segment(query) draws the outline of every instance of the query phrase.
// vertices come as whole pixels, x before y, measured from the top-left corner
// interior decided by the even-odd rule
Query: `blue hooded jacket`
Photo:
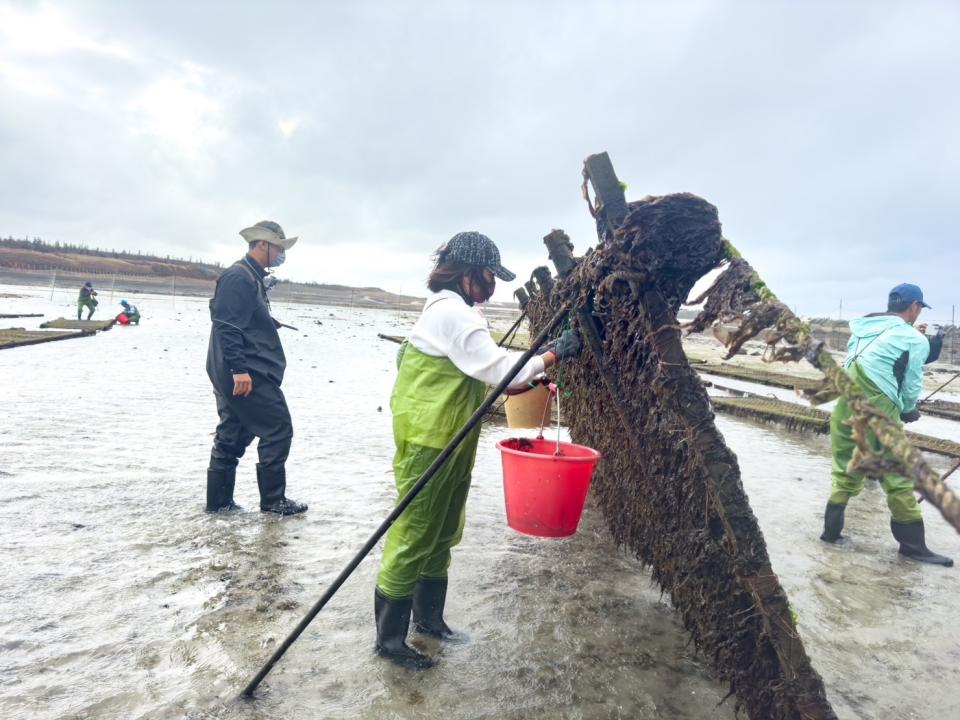
[[[930,344],[926,337],[898,316],[879,314],[855,319],[850,322],[851,337],[848,342],[848,351],[844,366],[848,369],[855,360],[866,374],[886,396],[892,400],[901,412],[908,412],[915,409],[922,389],[923,377],[922,367],[930,353]]]

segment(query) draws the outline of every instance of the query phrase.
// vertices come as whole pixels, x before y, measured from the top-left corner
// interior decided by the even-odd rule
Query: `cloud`
[[[8,51],[30,56],[43,55],[63,55],[72,51],[80,51],[130,60],[134,55],[126,45],[108,37],[98,38],[88,31],[79,29],[68,21],[60,11],[48,5],[42,5],[34,12],[20,12],[11,7],[0,7],[0,34]]]
[[[277,124],[280,131],[284,137],[288,138],[303,124],[303,119],[299,117],[292,117],[278,120]]]
[[[186,62],[176,74],[163,77],[152,82],[143,89],[125,108],[130,117],[127,123],[128,131],[135,135],[141,134],[160,141],[168,150],[180,153],[190,159],[195,159],[201,151],[208,151],[225,137],[223,103],[210,93],[210,85],[215,81],[213,71]]]

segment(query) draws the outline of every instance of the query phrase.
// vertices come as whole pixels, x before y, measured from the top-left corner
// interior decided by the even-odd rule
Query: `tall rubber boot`
[[[377,638],[375,648],[377,654],[405,668],[418,671],[429,669],[435,665],[435,661],[407,645],[405,641],[409,627],[412,605],[412,598],[395,600],[382,594],[379,589],[375,589],[375,618]]]
[[[228,470],[207,469],[207,488],[206,511],[211,512],[242,510],[242,508],[233,501],[236,468]]]
[[[905,557],[916,561],[948,567],[953,567],[953,560],[933,552],[925,545],[925,532],[923,520],[905,523],[891,520],[891,532],[900,545],[899,553]]]
[[[307,505],[285,497],[285,469],[273,470],[265,470],[257,463],[257,478],[260,495],[260,511],[268,512],[286,516],[302,513],[308,509]]]
[[[444,622],[443,615],[448,584],[448,578],[420,578],[415,586],[412,602],[412,614],[415,629],[421,633],[442,639],[448,642],[459,643],[467,642],[470,638],[464,633],[453,630]]]
[[[831,543],[837,543],[845,538],[841,534],[844,524],[844,520],[845,504],[836,504],[828,502],[824,514],[824,530],[820,537],[821,540]]]

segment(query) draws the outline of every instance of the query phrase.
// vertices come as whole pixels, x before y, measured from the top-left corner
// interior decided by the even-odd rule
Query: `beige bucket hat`
[[[250,227],[241,230],[240,234],[247,243],[262,240],[286,250],[290,249],[297,241],[299,237],[286,238],[283,231],[282,227],[276,222],[266,220],[257,223]]]

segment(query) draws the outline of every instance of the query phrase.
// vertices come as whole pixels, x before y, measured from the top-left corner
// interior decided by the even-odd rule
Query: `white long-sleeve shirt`
[[[467,304],[460,295],[449,289],[430,294],[426,301],[423,312],[408,336],[408,342],[419,351],[434,357],[446,357],[459,369],[467,375],[490,385],[497,385],[522,356],[521,352],[509,351],[497,346],[490,335],[484,319]],[[524,386],[531,380],[545,371],[542,356],[534,355],[516,376],[509,387],[516,388]]]

